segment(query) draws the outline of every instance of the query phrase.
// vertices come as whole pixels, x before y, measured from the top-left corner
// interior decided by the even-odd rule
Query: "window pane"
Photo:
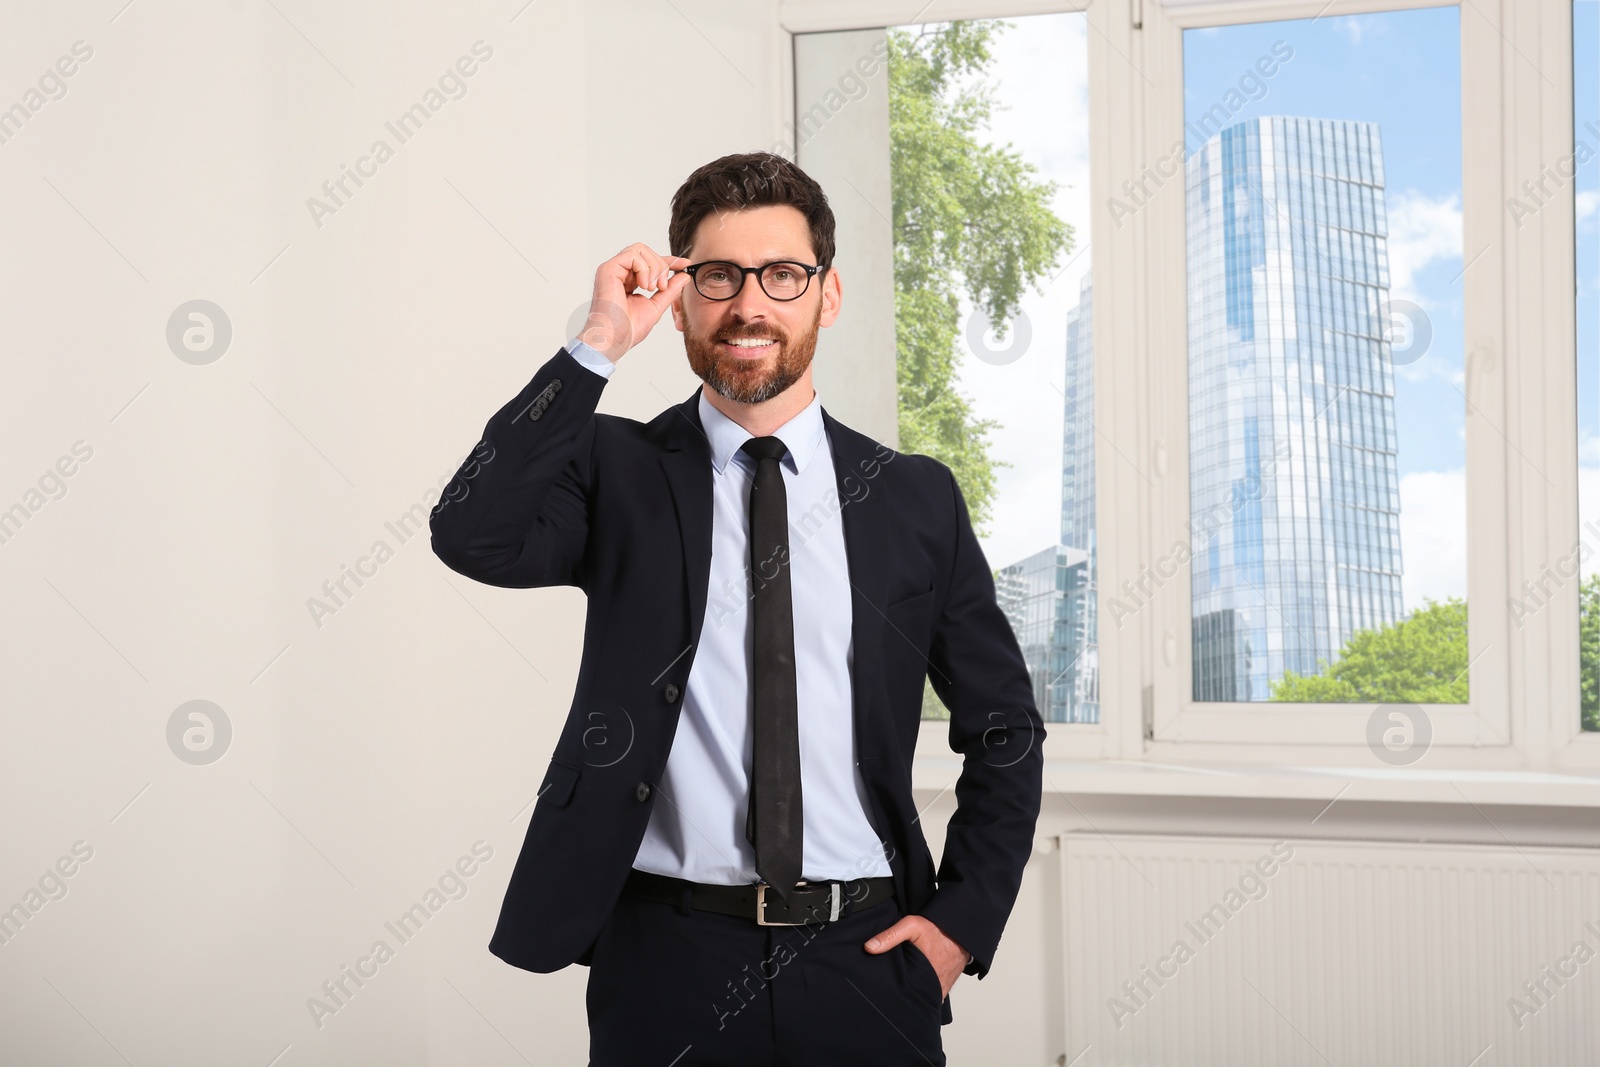
[[[1460,42],[1457,7],[1186,30],[1184,36],[1193,684],[1194,700],[1457,703],[1467,699],[1465,464],[1465,400],[1462,389]]]
[[[889,31],[891,152],[900,450],[940,458],[957,476],[988,562],[996,569],[997,598],[1012,624],[1032,676],[1036,703],[1046,722],[1092,722],[1099,720],[1096,638],[1094,467],[1088,236],[1087,21],[1081,12],[1029,17],[895,27]],[[946,716],[930,685],[924,707],[927,718]]]
[[[1579,509],[1581,524],[1577,541],[1589,551],[1580,553],[1580,613],[1581,727],[1587,731],[1600,730],[1600,552],[1594,551],[1600,544],[1600,290],[1600,243],[1597,239],[1596,205],[1600,205],[1600,177],[1594,157],[1600,146],[1600,6],[1593,0],[1577,0],[1573,6],[1574,46],[1574,159],[1565,162],[1564,169],[1573,174],[1576,229],[1576,279],[1577,407],[1579,454]],[[1525,208],[1537,211],[1538,203],[1530,199]],[[1525,601],[1524,610],[1535,610],[1538,604]]]

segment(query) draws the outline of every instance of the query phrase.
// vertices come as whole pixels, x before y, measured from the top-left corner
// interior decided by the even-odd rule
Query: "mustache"
[[[772,337],[781,342],[787,341],[787,335],[785,331],[775,326],[752,324],[748,326],[732,328],[719,331],[714,340],[718,341],[733,340],[744,338],[761,338]]]

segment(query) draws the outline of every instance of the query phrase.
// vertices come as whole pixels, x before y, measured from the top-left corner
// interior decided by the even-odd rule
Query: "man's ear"
[[[684,322],[682,305],[683,297],[682,292],[674,299],[670,306],[675,327],[679,333],[684,332]]]
[[[842,300],[842,293],[838,270],[833,266],[829,266],[823,277],[822,296],[822,305],[818,322],[821,327],[831,326],[839,314]]]

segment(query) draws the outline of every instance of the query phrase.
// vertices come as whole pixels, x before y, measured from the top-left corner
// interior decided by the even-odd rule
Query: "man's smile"
[[[739,338],[723,341],[719,343],[739,358],[750,358],[768,354],[775,351],[777,343],[776,338],[763,337],[759,338]]]

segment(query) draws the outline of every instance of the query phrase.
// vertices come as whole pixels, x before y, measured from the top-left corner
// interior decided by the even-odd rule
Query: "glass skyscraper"
[[[1099,722],[1094,460],[1091,287],[1088,273],[1081,282],[1079,305],[1068,314],[1065,369],[1061,531],[1060,542],[1000,570],[997,581],[997,599],[1010,620],[1033,679],[1035,700],[1046,722]]]
[[[1186,165],[1190,451],[1193,699],[1205,701],[1260,701],[1286,670],[1316,674],[1354,632],[1394,623],[1403,617],[1393,371],[1387,327],[1388,273],[1382,154],[1378,127],[1366,122],[1271,116],[1239,122],[1221,130],[1190,156]]]
[[[1065,551],[1082,555],[1082,563],[1069,573],[1062,592],[1062,674],[1056,684],[1071,692],[1070,714],[1061,722],[1099,722],[1096,516],[1092,296],[1090,272],[1082,277],[1078,306],[1068,313],[1065,350],[1061,543]]]
[[[1094,604],[1092,596],[1087,596],[1089,559],[1085,551],[1057,544],[1001,569],[996,580],[997,600],[1011,624],[1031,676],[1035,702],[1046,722],[1098,722],[1098,695],[1093,668],[1094,650],[1087,645],[1082,629],[1085,605],[1092,619]]]

